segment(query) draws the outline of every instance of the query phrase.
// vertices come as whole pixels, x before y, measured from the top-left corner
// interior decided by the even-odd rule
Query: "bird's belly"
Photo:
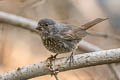
[[[75,47],[73,43],[72,45],[71,42],[66,42],[61,40],[47,39],[48,40],[43,40],[43,43],[44,45],[50,52],[62,54],[60,53],[66,53],[71,52],[74,48]]]

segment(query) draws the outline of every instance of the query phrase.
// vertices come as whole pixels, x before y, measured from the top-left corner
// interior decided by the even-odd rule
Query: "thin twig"
[[[24,7],[23,5],[23,9],[25,9],[29,7],[31,8],[33,5],[36,5],[36,3],[41,3],[41,4],[47,1],[45,0],[36,0],[32,1],[33,2],[26,4]]]
[[[98,32],[88,31],[88,35],[94,36],[97,37],[110,38],[118,40],[120,40],[120,36],[115,35],[111,34],[107,34],[102,32]]]

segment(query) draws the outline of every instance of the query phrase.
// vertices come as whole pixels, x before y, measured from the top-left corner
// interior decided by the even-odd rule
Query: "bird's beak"
[[[38,27],[35,29],[40,30],[41,30],[41,27]]]

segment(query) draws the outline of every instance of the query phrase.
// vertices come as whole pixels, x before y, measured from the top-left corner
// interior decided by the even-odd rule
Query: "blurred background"
[[[87,23],[87,22],[96,18],[104,18],[106,17],[111,18],[107,21],[105,21],[97,25],[89,30],[89,31],[100,32],[108,34],[120,35],[120,23],[119,25],[120,17],[120,11],[119,9],[120,5],[120,1],[118,0],[0,0],[0,11],[4,11],[13,14],[17,15],[37,21],[38,21],[42,18],[51,18],[57,20],[61,22],[67,21],[68,23],[80,26],[83,24]],[[13,27],[13,25],[11,25],[0,23],[0,71],[1,75],[4,72],[11,70],[20,66],[24,66],[25,65],[39,62],[44,60],[52,54],[51,52],[47,51],[41,42],[40,36],[37,35],[29,31],[19,28]],[[114,75],[108,67],[107,65],[99,65],[101,66],[96,66],[69,71],[59,73],[58,77],[59,77],[60,80],[117,80]],[[108,38],[96,37],[92,36],[88,36],[83,39],[89,42],[94,44],[103,49],[111,49],[120,47],[120,41],[118,40]],[[55,80],[54,78],[49,75],[47,76],[43,76],[31,79],[29,80]],[[85,53],[82,50],[81,53]],[[65,54],[61,55],[62,56]]]

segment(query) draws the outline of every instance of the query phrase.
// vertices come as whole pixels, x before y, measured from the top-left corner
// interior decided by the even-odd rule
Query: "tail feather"
[[[83,30],[87,30],[92,27],[99,23],[109,19],[110,18],[98,18],[96,19],[91,21],[81,26],[81,27]]]

